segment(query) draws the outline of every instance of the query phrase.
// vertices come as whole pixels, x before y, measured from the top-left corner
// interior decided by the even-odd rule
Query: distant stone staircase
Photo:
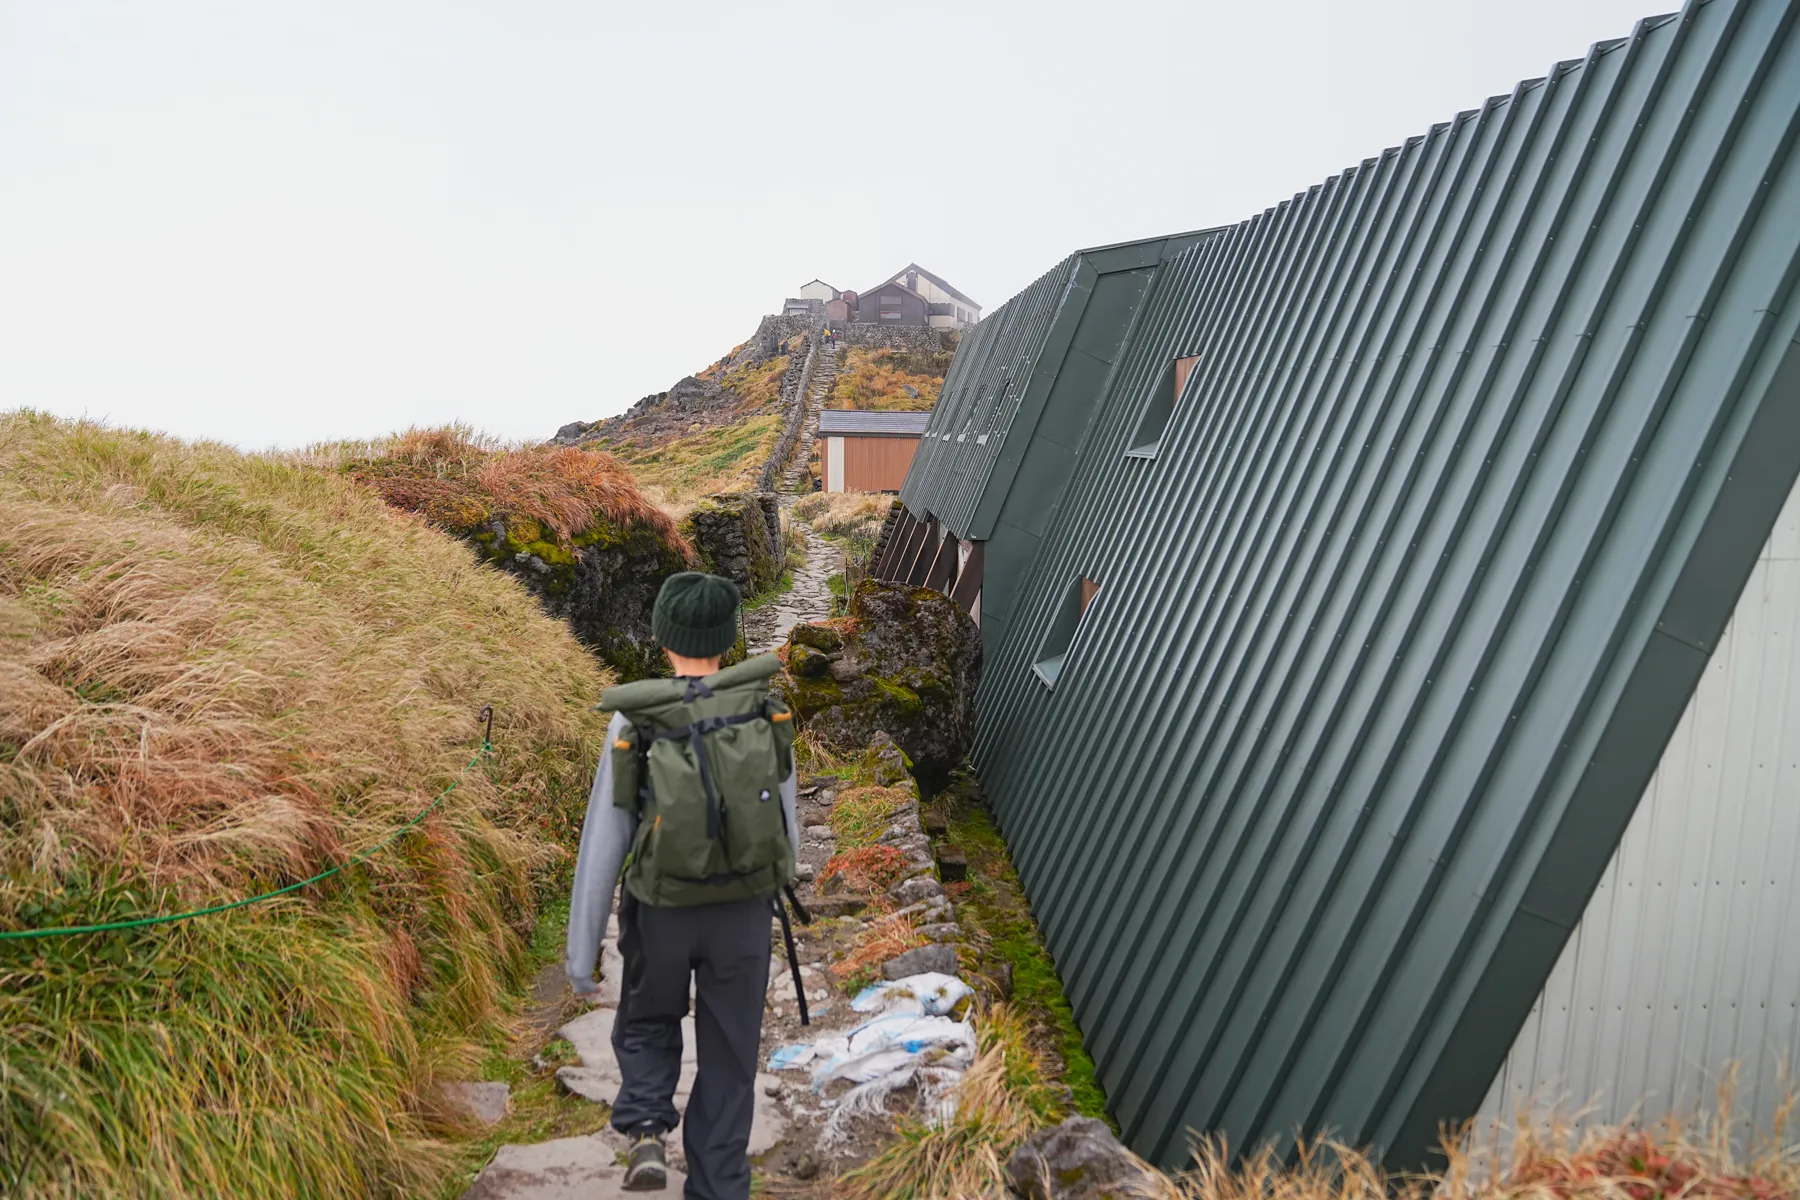
[[[797,491],[804,487],[809,475],[812,448],[819,425],[819,414],[832,391],[841,366],[843,351],[842,345],[834,342],[822,347],[812,375],[806,401],[806,411],[796,445],[781,478],[782,490]]]

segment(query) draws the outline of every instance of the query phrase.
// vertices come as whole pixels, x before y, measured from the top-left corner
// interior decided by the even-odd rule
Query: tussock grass
[[[393,1196],[427,1194],[452,1158],[434,1098],[438,1080],[470,1076],[523,970],[537,892],[565,875],[603,718],[588,711],[607,680],[593,659],[514,582],[477,564],[469,548],[393,510],[342,474],[275,458],[17,412],[0,422],[0,870],[0,930],[80,923],[170,912],[265,891],[347,859],[414,815],[462,769],[479,740],[476,709],[495,704],[497,750],[432,816],[365,864],[304,892],[218,916],[121,933],[0,944],[0,1193],[33,1196]]]
[[[1416,1174],[1389,1174],[1364,1152],[1327,1137],[1301,1137],[1288,1147],[1266,1145],[1236,1157],[1222,1138],[1197,1137],[1188,1169],[1168,1175],[1140,1162],[1141,1180],[1106,1194],[1143,1200],[1787,1200],[1800,1195],[1800,1149],[1787,1140],[1791,1101],[1768,1129],[1750,1137],[1733,1121],[1727,1084],[1717,1106],[1686,1121],[1667,1120],[1650,1127],[1580,1127],[1553,1116],[1523,1123],[1521,1131],[1480,1144],[1454,1130],[1445,1135],[1443,1170]],[[954,1200],[1005,1194],[1005,1163],[1026,1137],[1063,1119],[1060,1090],[1046,1083],[1045,1065],[1034,1048],[1030,1021],[998,1004],[977,1018],[981,1053],[954,1093],[954,1111],[943,1119],[902,1117],[894,1140],[867,1163],[840,1176],[832,1195],[848,1200]]]
[[[794,516],[811,524],[814,530],[823,536],[854,544],[862,543],[864,557],[873,545],[894,504],[893,497],[885,494],[854,492],[813,492],[795,501]]]
[[[892,815],[898,806],[906,802],[910,793],[905,789],[865,786],[851,788],[839,794],[832,807],[829,819],[836,838],[839,852],[872,846],[887,829]]]
[[[925,939],[918,933],[916,915],[891,912],[873,917],[858,934],[850,951],[831,966],[832,973],[841,981],[848,992],[854,993],[875,980],[882,964],[895,957],[925,944]],[[891,908],[891,901],[881,896],[873,899],[875,909]]]
[[[713,380],[734,392],[735,400],[727,406],[693,414],[693,420],[671,428],[664,413],[654,412],[635,421],[605,424],[596,443],[627,465],[640,490],[677,521],[703,496],[753,489],[780,433],[783,415],[780,392],[791,357],[780,355],[721,373],[716,369],[701,370],[697,377]]]
[[[1175,1200],[1783,1200],[1800,1195],[1800,1149],[1786,1141],[1787,1110],[1742,1149],[1744,1131],[1733,1124],[1728,1086],[1716,1108],[1685,1120],[1665,1120],[1647,1128],[1611,1126],[1580,1129],[1575,1122],[1553,1115],[1524,1123],[1518,1132],[1479,1143],[1452,1131],[1445,1136],[1443,1170],[1413,1175],[1389,1175],[1361,1151],[1327,1138],[1302,1138],[1284,1153],[1269,1145],[1233,1159],[1226,1144],[1215,1137],[1195,1140],[1192,1167],[1171,1177],[1159,1177],[1147,1195]]]
[[[794,750],[796,761],[802,773],[808,775],[838,774],[851,769],[852,762],[832,748],[830,744],[808,729],[802,728],[796,731]]]
[[[754,412],[778,403],[786,371],[793,359],[788,355],[777,355],[759,362],[748,363],[715,376],[716,381],[735,392],[739,398],[736,410],[741,414]]]
[[[411,430],[385,442],[337,447],[338,466],[374,489],[393,507],[418,514],[445,528],[464,532],[485,525],[492,518],[526,518],[552,531],[562,543],[599,526],[649,528],[670,542],[685,545],[672,518],[640,492],[628,469],[613,455],[593,449],[539,445],[507,448],[478,437],[465,427],[454,426],[437,429]],[[330,457],[330,448],[319,448],[308,457],[314,462]]]

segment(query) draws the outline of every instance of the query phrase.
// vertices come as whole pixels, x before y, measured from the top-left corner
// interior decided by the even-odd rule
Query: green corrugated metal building
[[[1077,253],[983,320],[964,340],[909,476],[877,573],[941,587],[978,615],[986,648],[975,757],[1126,1139],[1153,1160],[1180,1161],[1189,1129],[1223,1131],[1235,1147],[1327,1127],[1404,1165],[1426,1158],[1443,1122],[1474,1116],[1613,855],[1800,470],[1800,157],[1800,41],[1787,0],[1710,0],[1638,28],[1236,226]]]

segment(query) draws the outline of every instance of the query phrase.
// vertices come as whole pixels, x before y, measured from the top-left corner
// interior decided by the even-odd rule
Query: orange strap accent
[[[627,750],[631,748],[631,744],[628,740],[622,739],[615,739],[614,748],[621,750]]]
[[[792,712],[777,712],[770,715],[770,721],[775,722],[788,721],[792,719]]]

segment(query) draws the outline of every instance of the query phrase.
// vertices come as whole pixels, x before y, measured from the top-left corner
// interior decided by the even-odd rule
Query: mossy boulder
[[[1032,1200],[1107,1200],[1111,1198],[1159,1194],[1158,1180],[1149,1167],[1123,1146],[1101,1120],[1079,1116],[1066,1119],[1060,1125],[1036,1132],[1015,1150],[1005,1169],[1013,1194]]]
[[[668,674],[667,661],[652,634],[650,620],[655,597],[668,575],[693,568],[683,547],[652,527],[598,523],[564,542],[528,517],[493,517],[482,527],[464,531],[488,562],[519,577],[549,613],[567,620],[580,641],[627,680]]]
[[[848,619],[829,625],[799,625],[791,632],[785,654],[789,669],[776,679],[776,686],[809,733],[840,753],[860,753],[884,732],[903,750],[926,785],[946,780],[971,748],[974,726],[974,701],[982,663],[979,630],[959,606],[935,590],[871,580],[859,583],[852,597]]]
[[[830,674],[832,661],[829,655],[802,645],[796,645],[791,648],[787,666],[789,671],[798,678],[811,679],[822,679]]]
[[[779,512],[774,494],[725,494],[705,498],[686,516],[681,529],[697,549],[706,570],[735,581],[746,596],[758,594],[773,586],[782,570]]]
[[[823,652],[828,655],[843,649],[843,637],[837,629],[829,625],[809,625],[803,624],[794,626],[790,633],[790,644]]]

